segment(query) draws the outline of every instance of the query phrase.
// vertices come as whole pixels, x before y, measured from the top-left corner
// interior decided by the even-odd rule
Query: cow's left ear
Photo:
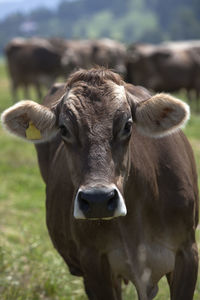
[[[35,102],[27,100],[28,101],[21,101],[4,111],[1,116],[1,120],[4,127],[7,130],[12,134],[31,142],[36,143],[40,143],[48,140],[55,135],[58,130],[56,123],[56,116],[54,112],[48,108]]]
[[[153,137],[161,137],[169,134],[174,132],[178,129],[184,126],[190,116],[190,110],[188,105],[180,100],[173,97],[167,94],[162,93],[154,96],[144,101],[137,103],[135,111],[135,116],[136,126],[139,132],[145,135]]]

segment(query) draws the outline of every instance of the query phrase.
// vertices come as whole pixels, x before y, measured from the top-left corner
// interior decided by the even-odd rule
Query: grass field
[[[54,249],[50,241],[45,224],[45,187],[43,183],[38,169],[35,150],[33,146],[29,144],[7,135],[0,126],[0,300],[82,300],[86,299],[83,288],[81,279],[71,276],[63,261]],[[185,131],[193,147],[198,167],[198,171],[200,175],[200,115],[193,113]],[[6,73],[5,67],[2,62],[0,65],[0,112],[12,104],[9,89],[9,82]],[[165,280],[161,280],[160,289],[156,300],[165,300],[169,299],[168,287]],[[129,284],[124,290],[124,300],[130,300],[137,299],[133,286]],[[200,271],[194,299],[200,300]],[[200,230],[197,230],[197,237],[200,249]],[[181,99],[185,95],[178,94]]]

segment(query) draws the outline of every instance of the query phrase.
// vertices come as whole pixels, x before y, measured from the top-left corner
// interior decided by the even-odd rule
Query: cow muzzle
[[[74,213],[74,217],[77,219],[92,219],[90,220],[103,219],[108,220],[117,217],[121,216],[125,216],[127,212],[125,203],[123,198],[120,192],[116,186],[110,186],[108,187],[103,187],[99,188],[95,187],[91,188],[80,188],[77,193],[75,198]]]

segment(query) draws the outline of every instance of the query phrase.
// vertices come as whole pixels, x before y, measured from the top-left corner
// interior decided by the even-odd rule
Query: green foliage
[[[112,25],[113,19],[113,14],[108,11],[103,11],[97,14],[89,20],[86,18],[76,24],[75,25],[74,30],[74,34],[77,39],[81,36],[84,38],[97,38],[100,36],[105,36],[109,37],[111,36],[111,32],[109,27],[111,23]]]
[[[200,38],[200,24],[197,18],[195,18],[195,13],[190,7],[190,10],[187,6],[183,6],[178,12],[176,16],[176,22],[173,21],[170,27],[169,26],[171,33],[172,39],[194,39],[199,36]]]
[[[45,187],[40,175],[37,163],[36,155],[34,147],[30,144],[9,136],[0,128],[0,180],[1,184],[0,193],[0,290],[1,300],[86,300],[81,279],[70,275],[65,264],[53,247],[47,232],[45,221]],[[198,163],[200,160],[200,116],[192,114],[191,120],[185,130],[192,144],[195,154]],[[9,89],[9,84],[6,72],[5,65],[0,62],[0,113],[12,104]],[[162,279],[159,286],[160,287],[158,295],[154,300],[165,300],[169,299],[169,290],[165,279]],[[123,286],[124,300],[137,300],[135,289],[130,283],[127,287]],[[195,300],[200,299],[200,272],[194,299]],[[200,231],[198,228],[197,233],[197,238],[200,247]],[[184,98],[185,94],[177,94],[176,97]],[[200,169],[198,171],[200,175]]]
[[[0,52],[2,52],[4,47],[10,39],[16,36],[23,36],[27,37],[34,35],[47,37],[52,36],[58,36],[66,38],[93,38],[108,37],[116,39],[126,43],[137,42],[149,42],[158,43],[167,39],[198,39],[200,35],[200,0],[167,0],[163,1],[157,0],[103,0],[99,1],[87,0],[82,0],[66,1],[62,0],[55,11],[48,10],[47,8],[38,8],[27,15],[19,14],[19,13],[11,15],[4,20],[0,22]],[[23,24],[28,21],[34,22],[37,26],[34,31],[22,31]]]

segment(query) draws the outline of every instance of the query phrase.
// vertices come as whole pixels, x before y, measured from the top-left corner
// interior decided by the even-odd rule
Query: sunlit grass
[[[70,275],[66,266],[62,259],[55,250],[52,245],[46,228],[45,219],[45,187],[39,172],[35,150],[31,144],[12,138],[8,135],[0,127],[0,296],[0,300],[86,300],[81,279]],[[199,175],[200,173],[200,116],[197,114],[192,114],[191,120],[185,130],[186,134],[189,138],[195,153]],[[5,66],[0,63],[0,113],[12,104],[9,88],[9,82],[6,76]],[[160,288],[156,300],[165,300],[169,299],[169,291],[165,278],[160,283]],[[123,287],[125,300],[136,300],[136,294],[133,286],[129,284],[127,287]],[[200,300],[200,275],[199,277],[194,300]],[[198,229],[197,233],[198,243],[200,242],[200,232]]]

